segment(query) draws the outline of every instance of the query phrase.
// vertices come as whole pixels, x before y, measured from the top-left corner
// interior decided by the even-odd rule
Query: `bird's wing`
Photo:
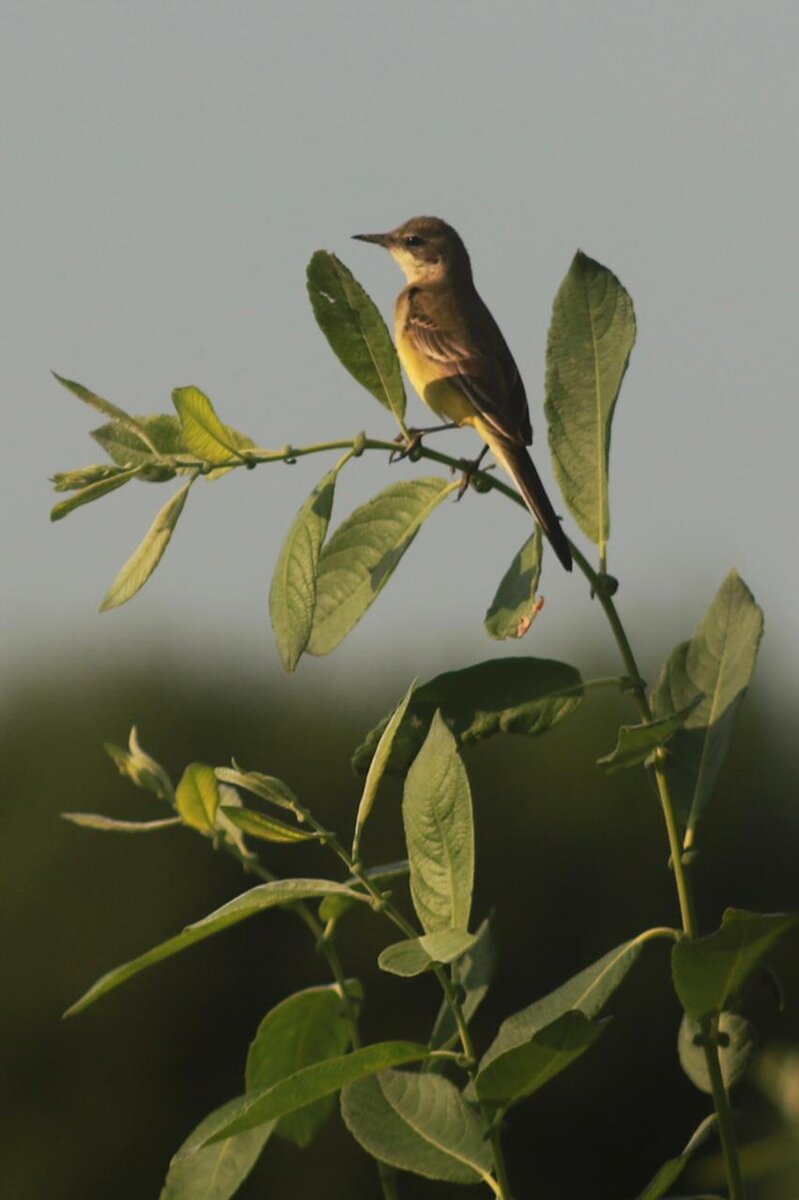
[[[474,406],[478,413],[503,438],[518,444],[529,444],[532,438],[526,396],[516,364],[488,309],[480,302],[480,322],[470,321],[465,313],[457,325],[443,323],[438,308],[422,289],[409,295],[405,332],[418,354],[445,367],[447,381],[459,389]]]

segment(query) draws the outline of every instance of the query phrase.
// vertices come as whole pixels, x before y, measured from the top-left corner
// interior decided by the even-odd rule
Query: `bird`
[[[512,479],[532,515],[536,518],[565,570],[572,570],[572,551],[527,448],[533,442],[527,397],[518,369],[497,322],[475,288],[469,254],[458,232],[439,217],[420,216],[411,218],[386,234],[353,234],[355,239],[387,248],[408,280],[395,304],[395,340],[399,358],[416,392],[428,407],[449,426],[472,426],[486,444],[471,470],[475,470],[488,448]]]

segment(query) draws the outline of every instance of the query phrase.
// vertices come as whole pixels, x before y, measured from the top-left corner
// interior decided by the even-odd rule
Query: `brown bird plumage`
[[[416,391],[427,405],[445,421],[474,427],[516,484],[531,513],[536,517],[565,569],[572,570],[570,546],[526,448],[533,440],[526,393],[514,359],[496,322],[474,287],[469,256],[456,230],[436,217],[414,217],[388,234],[356,235],[360,239],[385,246],[403,269],[409,282],[400,294],[395,307],[395,336],[399,356]]]

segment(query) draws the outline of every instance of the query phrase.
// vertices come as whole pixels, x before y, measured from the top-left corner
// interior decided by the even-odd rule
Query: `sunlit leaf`
[[[288,844],[306,841],[318,838],[319,834],[295,826],[291,826],[253,810],[223,804],[221,810],[232,823],[246,834],[269,842]]]
[[[506,1107],[532,1094],[567,1067],[590,1047],[603,1030],[605,1022],[593,1023],[581,1011],[569,1011],[533,1034],[527,1041],[496,1056],[485,1066],[481,1065],[475,1080],[476,1095],[484,1103]]]
[[[51,521],[60,520],[74,510],[118,489],[138,474],[138,468],[132,468],[127,470],[119,470],[112,474],[88,484],[76,492],[67,499],[58,503],[51,509],[50,516]]]
[[[316,605],[312,630],[307,649],[309,653],[322,656],[330,653],[354,627],[388,581],[425,520],[460,485],[435,476],[401,482],[391,485],[353,513],[339,526],[323,548],[319,559]]]
[[[476,1107],[467,1103],[454,1085],[442,1076],[391,1070],[349,1087],[341,1095],[341,1109],[344,1122],[359,1144],[372,1156],[394,1167],[433,1179],[463,1184],[477,1184],[490,1173],[492,1162],[490,1143],[485,1139]]]
[[[94,393],[78,382],[67,379],[52,371],[55,379],[82,401],[127,429],[138,438],[139,442],[149,449],[151,453],[158,457],[158,450],[146,428],[138,419],[131,416],[118,406]]]
[[[762,914],[729,908],[724,912],[721,928],[708,936],[697,939],[683,938],[672,947],[672,976],[675,989],[687,1015],[698,1021],[729,1006],[752,972],[780,939],[799,925],[799,914]]]
[[[172,1158],[166,1180],[159,1200],[227,1200],[234,1195],[253,1167],[274,1128],[274,1122],[210,1145],[203,1145],[210,1133],[225,1120],[230,1104],[210,1113],[193,1131]]]
[[[283,1000],[264,1017],[250,1046],[247,1059],[246,1086],[248,1092],[263,1090],[307,1066],[346,1054],[351,1040],[351,1028],[347,1015],[347,1005],[336,986],[307,988]],[[330,1095],[283,1117],[278,1124],[277,1133],[301,1147],[307,1146],[330,1113],[334,1104],[334,1097]]]
[[[487,632],[495,639],[520,638],[526,634],[542,605],[537,596],[541,568],[542,550],[542,537],[540,525],[536,524],[534,532],[518,552],[501,582],[484,620]]]
[[[62,818],[77,826],[102,831],[129,833],[141,833],[152,832],[182,824],[180,817],[144,821],[123,820],[111,818],[101,814],[77,812],[66,812],[61,814]]]
[[[428,735],[407,776],[403,796],[402,811],[409,862],[411,895],[419,920],[427,933],[468,929],[471,906],[474,869],[474,835],[471,796],[467,775],[460,758],[456,741],[439,713],[433,717]]]
[[[403,977],[412,977],[427,971],[437,964],[446,964],[451,962],[473,946],[476,939],[474,935],[462,930],[447,929],[417,938],[407,939],[388,946],[379,955],[378,964],[383,971]]]
[[[311,257],[307,272],[308,291],[316,320],[335,354],[353,377],[400,420],[404,417],[406,400],[397,354],[383,319],[374,303],[344,264],[333,254],[320,250]]]
[[[606,268],[578,250],[555,298],[547,348],[546,411],[555,473],[568,507],[585,534],[603,550],[610,531],[608,495],[608,475],[611,421],[636,334],[635,318],[631,299],[619,280]]]
[[[267,909],[307,899],[320,898],[326,894],[342,893],[362,902],[369,898],[342,884],[322,879],[289,879],[263,884],[248,891],[230,901],[201,920],[190,925],[181,933],[160,944],[144,954],[106,973],[76,1002],[66,1011],[65,1016],[75,1015],[115,988],[140,972],[237,923]]]
[[[176,808],[185,824],[209,836],[213,834],[217,810],[220,801],[219,788],[214,769],[206,764],[195,762],[186,767],[176,789],[175,796]]]
[[[270,616],[280,657],[286,671],[293,672],[308,643],[313,623],[317,591],[317,574],[322,546],[326,536],[332,508],[338,470],[334,469],[325,475],[302,506],[284,541],[273,576],[269,598]]]
[[[183,441],[189,451],[205,462],[223,464],[243,457],[242,452],[246,447],[254,444],[249,438],[223,424],[217,415],[209,398],[199,389],[193,386],[174,389],[172,399],[180,417]]]
[[[112,460],[121,467],[142,466],[157,461],[149,447],[143,445],[140,435],[131,431],[127,426],[114,420],[92,431],[91,435],[103,448]],[[183,441],[182,428],[178,418],[170,414],[161,413],[153,415],[133,418],[137,426],[145,431],[151,443],[161,455],[166,457],[186,452],[187,448]]]
[[[159,511],[143,540],[122,568],[101,604],[101,611],[106,611],[119,606],[131,599],[146,583],[162,558],[185,504],[193,479],[179,489]]]
[[[106,742],[103,747],[116,766],[121,775],[130,778],[135,785],[150,791],[160,799],[172,804],[174,800],[174,790],[171,779],[161,764],[143,750],[139,742],[137,726],[133,725],[130,732],[128,749],[124,750],[112,743]]]
[[[248,772],[233,768],[216,768],[216,776],[220,781],[249,792],[270,803],[282,808],[294,811],[299,803],[295,795],[288,785],[276,777],[254,772]]]
[[[493,1060],[515,1048],[529,1042],[534,1035],[571,1011],[578,1011],[588,1018],[597,1016],[634,965],[641,953],[645,934],[615,948],[550,993],[504,1020],[495,1038],[481,1060],[481,1069],[487,1067]]]
[[[699,702],[671,741],[665,765],[672,793],[685,833],[685,847],[693,843],[697,825],[713,793],[729,744],[736,714],[752,675],[763,630],[763,615],[748,588],[733,569],[728,575],[692,639],[676,648],[665,665],[652,696],[653,715],[660,717],[679,711],[699,697]]]
[[[403,720],[416,687],[415,679],[411,684],[397,707],[391,715],[379,740],[369,766],[356,818],[352,849],[352,858],[358,860],[362,832],[374,804],[379,786],[387,767],[396,734]]]
[[[417,688],[395,736],[387,768],[388,773],[401,775],[406,772],[424,740],[434,713],[438,709],[461,744],[469,744],[500,733],[517,733],[532,736],[544,733],[573,712],[582,700],[583,688],[581,676],[575,668],[554,660],[531,658],[509,658],[489,661],[438,676]],[[355,751],[352,761],[354,769],[361,774],[367,770],[386,723],[385,718]]]
[[[700,702],[700,697],[695,697],[693,701],[678,712],[653,721],[648,724],[642,724],[621,726],[618,731],[616,746],[613,751],[597,760],[597,765],[603,766],[609,774],[624,768],[629,768],[646,761],[657,747],[667,744],[677,731],[683,727],[687,719]]]
[[[429,1052],[425,1046],[408,1042],[383,1042],[364,1047],[348,1054],[310,1065],[264,1089],[246,1094],[238,1099],[231,1118],[208,1139],[214,1141],[292,1113],[349,1085],[385,1069],[425,1059]]]

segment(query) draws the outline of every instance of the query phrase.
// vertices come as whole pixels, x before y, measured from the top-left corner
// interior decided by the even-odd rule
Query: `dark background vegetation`
[[[360,790],[348,757],[365,732],[397,698],[374,677],[349,689],[350,705],[322,688],[299,701],[291,679],[244,683],[235,670],[153,660],[121,661],[87,676],[78,665],[18,681],[1,736],[6,788],[1,851],[10,894],[3,907],[7,976],[2,992],[3,1076],[10,1105],[4,1121],[4,1195],[33,1200],[157,1198],[170,1155],[200,1118],[240,1090],[247,1044],[265,1011],[295,989],[329,980],[304,928],[287,913],[267,913],[143,974],[73,1021],[59,1015],[99,974],[170,935],[251,884],[235,863],[204,839],[183,829],[139,837],[93,833],[59,821],[61,810],[90,810],[143,819],[167,814],[117,773],[100,746],[104,739],[124,743],[130,725],[137,722],[142,742],[177,778],[187,761],[238,762],[283,777],[329,826],[348,836]],[[620,942],[649,926],[679,921],[658,807],[643,772],[604,777],[593,762],[613,745],[615,724],[631,715],[623,700],[604,690],[590,694],[579,714],[542,739],[500,738],[465,752],[474,795],[478,853],[475,917],[494,911],[500,959],[494,986],[474,1025],[483,1048],[499,1022]],[[509,1116],[506,1139],[516,1196],[633,1198],[660,1162],[679,1151],[710,1105],[683,1077],[674,1054],[679,1008],[668,983],[666,945],[652,945],[609,1008],[615,1019],[599,1043],[576,1065]],[[726,904],[771,911],[799,908],[795,759],[774,735],[768,690],[759,680],[743,711],[694,872],[702,928],[715,928]],[[241,1192],[245,1200],[378,1195],[373,1166],[351,1141],[336,1115],[305,1154],[275,1138]],[[364,1038],[425,1037],[439,1000],[433,979],[396,980],[376,970],[376,954],[395,935],[369,913],[355,913],[342,930],[345,969],[365,982]],[[796,1037],[799,997],[795,941],[777,956],[788,999],[783,1013],[764,995],[758,1019],[763,1042]],[[382,793],[363,850],[372,863],[401,857],[400,789],[392,781]],[[265,860],[280,874],[330,874],[338,869],[324,848],[266,849]],[[774,1119],[756,1088],[748,1085],[738,1093],[751,1136],[770,1130]],[[457,1189],[405,1177],[404,1197],[456,1195]],[[756,1196],[791,1196],[767,1176]]]

